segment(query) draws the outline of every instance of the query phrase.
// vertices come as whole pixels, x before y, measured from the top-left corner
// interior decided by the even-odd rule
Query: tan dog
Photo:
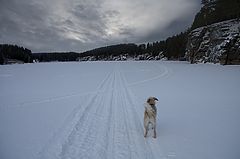
[[[152,126],[152,130],[153,128],[154,133],[153,137],[156,138],[156,117],[157,113],[156,102],[157,101],[159,100],[155,97],[150,97],[146,100],[148,101],[145,103],[144,120],[144,126],[145,130],[144,137],[146,137],[149,130],[150,123]]]

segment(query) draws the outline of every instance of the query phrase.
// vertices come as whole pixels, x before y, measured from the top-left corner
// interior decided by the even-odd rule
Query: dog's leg
[[[145,121],[144,124],[144,129],[145,133],[144,131],[144,137],[147,137],[148,129],[148,125]]]
[[[154,127],[154,134],[153,138],[156,138],[156,129]]]
[[[153,129],[154,129],[154,133],[153,138],[156,138],[156,124],[154,124]]]
[[[145,130],[144,137],[147,137],[148,129],[146,127]]]

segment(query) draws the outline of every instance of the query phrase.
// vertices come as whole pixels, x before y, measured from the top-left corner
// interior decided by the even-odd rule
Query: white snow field
[[[196,64],[192,65],[186,62],[169,62],[165,61],[143,62],[100,62],[46,63],[0,66],[0,159],[123,159],[213,159],[240,159],[240,66],[225,66],[209,64]],[[152,138],[152,133],[148,134],[147,138],[143,138],[143,119],[144,103],[149,96],[156,96],[159,100],[157,107],[158,111],[157,124],[157,139]]]

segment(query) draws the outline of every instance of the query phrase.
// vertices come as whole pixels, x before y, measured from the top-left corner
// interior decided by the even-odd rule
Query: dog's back
[[[157,114],[156,110],[156,106],[152,105],[154,106],[152,106],[147,103],[145,104],[144,119],[144,124],[147,128],[149,123],[150,123],[154,126],[156,122],[156,114]]]

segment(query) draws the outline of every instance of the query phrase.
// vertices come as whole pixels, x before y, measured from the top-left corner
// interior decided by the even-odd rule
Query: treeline
[[[40,62],[61,61],[76,61],[81,60],[85,61],[90,60],[96,61],[101,60],[127,60],[124,58],[120,58],[120,56],[135,58],[139,57],[140,55],[143,60],[156,59],[158,59],[159,54],[161,54],[161,57],[166,57],[167,59],[174,60],[178,60],[184,57],[186,48],[188,30],[186,32],[170,37],[165,40],[161,41],[158,41],[151,43],[137,45],[133,43],[125,44],[112,45],[110,46],[102,47],[87,51],[81,53],[69,52],[64,53],[60,52],[50,53],[34,53],[33,55],[33,59]],[[141,55],[147,55],[145,56],[141,56]],[[119,58],[116,57],[119,56]],[[150,56],[151,58],[148,57]]]
[[[126,60],[126,58],[133,58],[139,60],[152,60],[156,59],[158,60],[164,57],[170,60],[176,60],[183,59],[185,53],[186,47],[188,30],[186,32],[170,37],[165,40],[153,42],[152,43],[142,44],[137,45],[132,43],[126,44],[122,44],[114,45],[98,48],[80,53],[72,52],[65,52],[43,53],[34,53],[31,55],[31,59],[38,62],[65,61],[77,61],[81,60],[85,61],[90,60],[96,61],[101,60]]]
[[[82,58],[88,56],[94,56],[95,61],[96,60],[107,59],[108,57],[113,56],[126,55],[134,58],[135,57],[140,56],[138,55],[148,54],[153,57],[153,58],[157,56],[161,53],[168,59],[172,60],[179,59],[184,57],[186,48],[188,31],[185,32],[168,38],[166,40],[153,42],[152,43],[142,44],[138,45],[130,43],[131,44],[125,44],[113,45],[99,48],[84,52],[80,54],[80,58]]]
[[[64,62],[67,61],[76,61],[76,60],[79,56],[80,54],[79,53],[71,52],[55,52],[53,53],[35,53],[33,54],[33,58],[35,61],[42,62],[60,61]]]
[[[168,38],[166,40],[154,42],[152,43],[147,43],[147,45],[143,44],[139,45],[139,46],[141,49],[140,53],[150,53],[154,56],[157,56],[161,51],[165,57],[170,60],[177,60],[184,57],[186,48],[187,41],[188,31],[183,32],[185,33],[181,33]]]
[[[184,57],[185,55],[187,40],[189,31],[188,30],[184,32],[173,36],[168,38],[164,41],[160,41],[160,42],[156,44],[155,50],[159,50],[163,51],[164,56],[166,57],[170,60],[177,60]],[[154,45],[153,46],[154,48]]]
[[[138,54],[140,50],[136,44],[131,43],[129,44],[122,44],[114,45],[103,47],[98,48],[84,52],[80,54],[80,59],[81,57],[92,56],[96,56],[97,60],[99,59],[97,58],[105,58],[111,56],[117,56],[123,54],[127,54],[131,56],[134,55]]]
[[[196,15],[193,23],[191,28],[192,30],[196,28],[212,24],[218,22],[225,21],[223,20],[228,20],[240,17],[240,0],[202,0],[202,4],[203,6],[200,11]]]
[[[15,59],[13,60],[20,61],[26,63],[31,63],[32,61],[32,54],[31,50],[30,50],[26,48],[20,47],[16,45],[2,44],[0,44],[0,64],[2,64],[9,63],[10,59]]]
[[[102,60],[125,60],[129,57],[137,59],[146,60],[152,60],[156,59],[158,60],[164,57],[170,60],[178,60],[184,57],[186,48],[188,30],[186,32],[170,37],[165,40],[153,42],[152,43],[142,44],[137,45],[132,43],[128,44],[122,44],[114,45],[98,48],[84,52],[80,53],[72,52],[65,52],[43,53],[31,53],[31,50],[15,45],[0,45],[1,54],[0,55],[0,60],[1,64],[7,63],[5,59],[14,59],[22,61],[26,63],[34,61],[39,62],[63,61],[76,61],[83,59],[88,60],[90,59],[95,61]]]

